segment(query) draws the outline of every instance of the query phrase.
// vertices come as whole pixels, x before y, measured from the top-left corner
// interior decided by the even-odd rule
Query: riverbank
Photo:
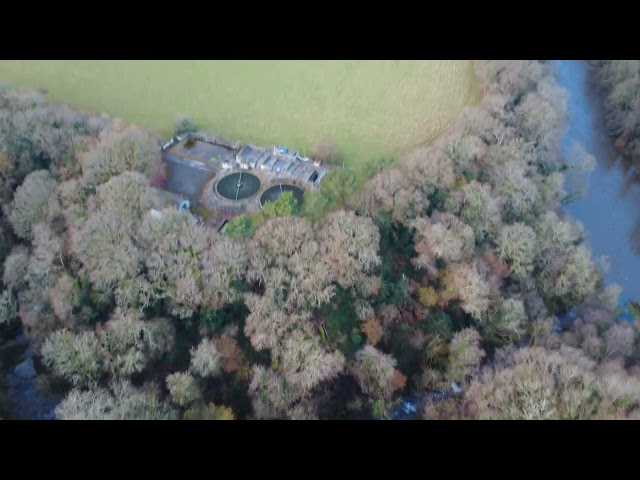
[[[604,277],[606,282],[619,284],[623,289],[620,299],[620,306],[624,307],[628,301],[640,299],[640,208],[640,187],[633,174],[627,169],[610,136],[604,121],[605,113],[592,79],[593,74],[585,61],[554,61],[559,85],[566,90],[569,116],[562,146],[563,155],[569,157],[576,142],[597,159],[595,170],[588,172],[572,172],[567,175],[567,184],[570,188],[582,189],[584,193],[579,198],[563,206],[564,212],[584,225],[588,237],[587,242],[595,257],[603,257],[608,267]]]

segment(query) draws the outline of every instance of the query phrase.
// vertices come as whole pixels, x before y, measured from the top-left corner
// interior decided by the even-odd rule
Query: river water
[[[599,100],[594,88],[589,81],[589,65],[584,61],[561,60],[553,62],[559,85],[567,91],[568,118],[562,147],[565,155],[569,155],[575,141],[597,159],[595,170],[588,172],[571,173],[567,177],[568,188],[582,187],[584,194],[579,198],[565,205],[563,211],[583,224],[588,235],[587,242],[595,257],[606,257],[609,267],[604,280],[618,284],[624,288],[619,300],[622,307],[628,300],[640,301],[640,184],[614,150],[613,142],[606,132]]]
[[[579,143],[585,150],[596,158],[597,163],[594,170],[587,172],[572,172],[566,176],[568,192],[580,191],[582,195],[563,207],[565,214],[582,223],[588,236],[587,242],[595,257],[606,257],[609,268],[605,276],[605,281],[618,283],[623,289],[618,302],[622,308],[629,300],[640,301],[640,184],[614,150],[613,142],[607,134],[598,97],[593,86],[589,81],[589,65],[584,61],[561,60],[553,62],[556,72],[558,84],[567,91],[568,117],[562,143],[562,154],[570,158],[575,142]],[[392,419],[415,419],[428,401],[437,401],[448,396],[451,392],[435,392],[442,397],[428,397],[434,393],[420,393],[405,399],[391,414]],[[623,308],[624,317],[629,317],[628,309]]]

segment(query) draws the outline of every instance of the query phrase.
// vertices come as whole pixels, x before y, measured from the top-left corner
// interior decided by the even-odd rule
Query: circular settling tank
[[[258,177],[250,173],[240,172],[238,173],[233,173],[222,178],[218,183],[216,187],[218,193],[225,198],[233,200],[240,200],[248,198],[256,194],[261,189],[261,183]]]
[[[302,189],[292,185],[286,184],[279,184],[271,187],[264,191],[260,198],[261,207],[267,203],[276,201],[282,193],[290,191],[293,193],[293,197],[297,200],[298,205],[301,205],[303,201],[303,193]]]

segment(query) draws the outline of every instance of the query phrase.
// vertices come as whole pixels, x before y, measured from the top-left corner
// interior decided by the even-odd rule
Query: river
[[[567,175],[567,191],[579,189],[582,195],[563,206],[564,213],[583,224],[587,235],[587,243],[595,257],[606,257],[610,267],[604,276],[607,283],[615,282],[623,288],[619,301],[624,317],[630,317],[626,304],[629,300],[640,301],[640,185],[615,151],[611,138],[607,135],[599,99],[594,87],[589,81],[589,66],[585,61],[559,60],[554,62],[558,84],[567,91],[568,116],[561,148],[564,156],[570,156],[575,142],[579,143],[585,150],[596,158],[596,168],[587,172],[572,172]],[[450,392],[420,393],[407,398],[391,412],[391,419],[415,419],[428,402],[441,400],[449,396]]]
[[[583,224],[588,235],[587,242],[595,257],[606,257],[609,267],[604,280],[619,284],[623,289],[620,299],[620,306],[625,305],[630,300],[640,301],[640,183],[634,179],[631,170],[624,167],[622,160],[614,150],[613,141],[606,133],[600,101],[594,87],[589,81],[589,66],[586,61],[560,60],[554,62],[558,84],[567,91],[568,118],[562,146],[566,156],[576,141],[598,160],[595,169],[589,172],[570,173],[567,177],[569,187],[580,183],[585,193],[579,198],[565,205],[564,212]]]

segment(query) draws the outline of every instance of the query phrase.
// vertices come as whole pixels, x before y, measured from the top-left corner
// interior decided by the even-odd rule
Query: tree
[[[80,334],[75,334],[66,329],[62,329],[54,332],[44,343],[41,350],[44,364],[53,370],[56,375],[67,379],[77,386],[88,385],[97,381],[104,372],[103,353],[99,340],[93,332],[84,332]]]
[[[331,353],[326,352],[321,343],[319,337],[311,332],[307,322],[307,327],[295,329],[292,333],[287,336],[283,343],[281,358],[282,372],[295,397],[303,397],[308,395],[312,389],[322,382],[336,377],[344,369],[345,359],[342,353],[338,351]]]
[[[348,196],[352,195],[358,189],[358,179],[356,175],[351,169],[339,168],[331,171],[324,177],[320,187],[321,191],[329,200],[329,204],[334,207],[341,207],[345,202]]]
[[[571,303],[576,304],[592,293],[598,280],[598,275],[592,261],[590,252],[585,246],[579,246],[571,250],[567,257],[564,265],[555,281],[555,285],[554,294],[560,297],[564,297]]]
[[[161,161],[158,140],[149,133],[136,127],[130,127],[122,131],[107,131],[102,134],[97,145],[82,156],[83,181],[88,185],[96,186],[107,181],[112,178],[128,171],[135,171],[143,174],[150,179],[155,173],[163,168]]]
[[[90,199],[87,218],[78,230],[71,231],[71,242],[72,250],[82,262],[86,273],[95,289],[102,292],[111,291],[128,279],[136,278],[142,267],[143,255],[135,240],[142,216],[153,207],[153,200],[148,181],[140,173],[126,172],[97,187],[96,194]]]
[[[523,163],[515,160],[509,160],[497,168],[493,182],[493,189],[496,194],[503,199],[503,217],[508,221],[512,222],[525,220],[532,214],[539,195],[538,188],[534,180],[527,175],[527,169]]]
[[[29,254],[27,249],[21,246],[16,246],[14,248],[6,259],[4,265],[3,282],[6,287],[15,291],[19,290],[25,283],[27,271],[29,263]]]
[[[432,287],[420,287],[418,290],[418,299],[421,305],[428,308],[434,307],[438,301],[438,296],[436,290]]]
[[[380,399],[389,400],[394,389],[394,374],[397,363],[395,359],[390,355],[385,354],[371,345],[367,345],[361,350],[356,353],[355,362],[352,369],[353,374],[364,393],[375,399]]]
[[[380,265],[380,258],[378,254],[380,235],[378,229],[371,219],[357,216],[353,213],[340,210],[327,216],[319,227],[319,236],[321,243],[321,255],[328,263],[330,268],[338,283],[344,288],[356,287],[364,278],[366,274],[373,273],[376,267]]]
[[[152,386],[148,386],[141,389],[134,388],[129,381],[120,381],[111,383],[109,390],[102,388],[92,388],[88,390],[82,390],[75,388],[69,392],[62,402],[56,408],[56,417],[65,420],[168,420],[177,418],[177,412],[169,405],[159,400],[157,390]]]
[[[440,147],[430,146],[432,147],[421,147],[414,150],[401,159],[401,163],[407,170],[406,174],[411,180],[429,199],[431,204],[438,207],[442,199],[447,193],[450,188],[455,184],[456,178],[452,163],[449,158]]]
[[[63,273],[58,279],[54,287],[49,290],[49,298],[52,307],[57,317],[63,322],[70,325],[74,321],[73,314],[73,309],[79,305],[80,298],[80,291],[76,282],[70,275]]]
[[[183,415],[182,420],[236,420],[235,415],[231,409],[223,405],[218,405],[211,403],[206,406],[198,406],[188,409]]]
[[[393,221],[407,221],[421,214],[429,205],[428,199],[413,185],[408,177],[398,168],[384,170],[378,173],[369,181],[363,187],[348,204],[354,208],[362,211],[366,216],[374,218],[382,212],[389,212]]]
[[[252,237],[254,232],[254,227],[250,217],[246,214],[242,214],[235,217],[229,222],[225,225],[224,229],[224,233],[234,238],[243,238],[247,239]]]
[[[447,369],[447,376],[452,381],[459,382],[463,382],[478,368],[481,361],[486,353],[479,347],[480,341],[480,335],[477,330],[470,328],[466,328],[456,333],[453,338],[449,347],[449,357]]]
[[[172,401],[177,404],[184,407],[192,403],[201,397],[201,392],[195,379],[187,372],[176,372],[167,376],[166,383],[170,393]]]
[[[482,376],[465,391],[465,409],[475,418],[522,419],[562,419],[637,418],[640,395],[640,382],[623,372],[600,374],[595,370],[595,363],[584,357],[579,350],[564,346],[557,352],[538,347],[518,349],[512,349],[502,353],[502,362],[496,363],[496,369],[486,367]]]
[[[33,225],[45,219],[47,211],[48,200],[56,184],[55,180],[51,176],[48,170],[39,170],[28,174],[22,185],[16,190],[14,199],[9,208],[10,212],[8,216],[10,222],[16,235],[24,239],[30,239]]]
[[[332,208],[331,200],[323,190],[319,190],[317,191],[306,191],[304,194],[304,200],[302,206],[302,211],[305,217],[314,222],[320,219],[325,212]]]
[[[492,191],[490,185],[477,182],[475,179],[461,189],[461,195],[458,195],[458,202],[460,214],[460,219],[474,230],[477,240],[481,242],[494,237],[497,233],[500,217],[500,205],[499,200],[492,195]]]
[[[303,321],[308,321],[308,316],[302,316],[294,314],[289,314],[286,312],[274,302],[273,298],[267,295],[259,296],[252,294],[245,294],[245,302],[250,312],[245,321],[245,325],[244,329],[245,335],[249,338],[252,345],[256,350],[261,350],[266,348],[279,351],[282,343],[287,334],[298,324]]]
[[[309,222],[305,218],[287,216],[272,219],[256,231],[250,248],[253,252],[248,273],[248,280],[257,281],[265,287],[265,295],[271,295],[275,304],[288,312],[297,312],[304,308],[315,308],[330,300],[334,292],[333,284],[336,275],[321,249],[323,245],[316,238]]]
[[[410,224],[416,231],[416,241],[415,250],[418,255],[412,260],[415,265],[426,268],[433,274],[436,270],[435,261],[439,259],[449,262],[459,261],[470,256],[473,251],[475,238],[473,230],[454,215],[449,213],[436,212],[431,218],[418,218]]]
[[[135,311],[116,311],[112,318],[98,330],[98,335],[106,351],[106,365],[114,377],[125,377],[140,372],[152,361],[157,359],[164,353],[170,351],[173,345],[174,335],[173,327],[167,319],[142,320],[141,316]]]
[[[537,242],[534,230],[530,227],[521,223],[516,223],[512,225],[503,225],[497,240],[497,248],[501,259],[506,262],[509,262],[511,269],[511,274],[516,278],[522,279],[533,269],[536,253]]]
[[[511,332],[518,335],[522,332],[522,328],[528,318],[525,307],[524,302],[517,298],[508,298],[503,300],[497,315],[495,326],[500,329],[503,329],[507,332]]]
[[[5,288],[0,295],[0,325],[4,324],[8,324],[12,322],[15,318],[17,313],[17,305],[15,300],[10,290]]]
[[[220,373],[223,360],[221,355],[217,350],[214,343],[208,339],[203,339],[197,347],[192,347],[190,351],[191,355],[190,371],[201,377],[214,377]]]
[[[252,378],[249,387],[249,392],[251,396],[255,419],[271,419],[284,418],[294,402],[298,399],[288,386],[287,382],[280,373],[276,372],[272,369],[258,365],[254,365]]]
[[[291,191],[288,191],[281,194],[275,201],[266,203],[260,212],[265,220],[271,218],[290,215],[297,215],[300,211],[300,207],[296,199]]]
[[[214,341],[214,345],[221,356],[223,360],[222,368],[225,372],[230,373],[237,371],[244,365],[245,359],[244,354],[237,341],[231,336],[227,334],[224,334],[215,340]]]
[[[468,264],[459,263],[452,265],[450,270],[446,271],[444,277],[445,293],[448,295],[453,295],[461,300],[461,306],[463,310],[477,320],[482,321],[486,319],[486,314],[489,309],[491,302],[491,292],[489,284],[486,281],[479,273],[476,264]]]
[[[372,317],[368,319],[361,324],[360,328],[365,335],[369,344],[374,346],[379,343],[384,335],[384,331],[380,322],[376,319]]]

